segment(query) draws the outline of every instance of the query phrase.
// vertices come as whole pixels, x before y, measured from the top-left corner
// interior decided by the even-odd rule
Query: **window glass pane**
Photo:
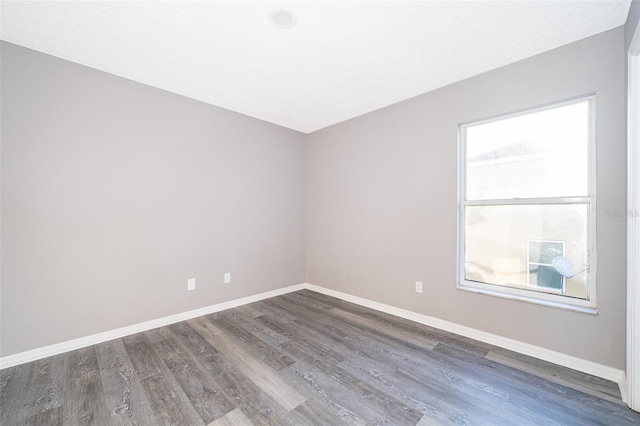
[[[540,290],[556,290],[553,292],[563,293],[564,285],[564,279],[552,266],[537,265],[529,269],[529,281],[528,283],[529,287],[540,287]]]
[[[571,260],[577,272],[582,270],[588,262],[588,204],[571,204],[557,205],[546,205],[466,206],[465,211],[465,280],[544,292],[559,293],[572,297],[588,299],[587,281],[588,271],[583,272],[572,278],[561,279],[553,268],[538,268],[546,265],[530,265],[529,263],[549,264],[554,254],[560,250],[557,244],[532,244],[532,250],[528,253],[531,241],[539,240],[564,243],[564,255]]]
[[[553,258],[557,256],[564,256],[564,244],[561,242],[533,240],[528,242],[529,252],[529,262],[534,262],[534,263],[551,265]]]
[[[468,200],[577,196],[588,196],[589,101],[578,103],[483,124],[466,127],[466,196]]]

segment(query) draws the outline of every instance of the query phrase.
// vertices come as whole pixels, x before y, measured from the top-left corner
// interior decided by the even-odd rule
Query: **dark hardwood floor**
[[[314,425],[358,424],[431,425],[640,425],[640,415],[622,404],[617,384],[306,290],[304,290],[2,370],[1,377],[0,420],[2,425]]]

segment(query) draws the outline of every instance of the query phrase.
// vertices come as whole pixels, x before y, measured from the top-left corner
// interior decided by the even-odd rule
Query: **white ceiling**
[[[631,1],[607,1],[395,1],[361,2],[352,1],[226,2],[2,2],[0,35],[3,40],[303,132],[308,133],[472,76],[624,24]],[[297,26],[279,30],[270,23],[269,12],[282,7],[296,16]]]

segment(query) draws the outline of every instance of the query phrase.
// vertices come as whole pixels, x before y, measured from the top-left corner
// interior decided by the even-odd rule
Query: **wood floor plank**
[[[60,426],[64,425],[63,420],[63,405],[52,408],[29,417],[18,422],[15,426]]]
[[[497,381],[493,374],[480,374],[477,363],[484,358],[459,349],[440,344],[425,360],[428,369],[424,368],[425,363],[418,369],[411,369],[409,365],[399,368],[397,374],[410,381],[417,377],[420,382],[431,382],[439,384],[463,399],[455,404],[465,408],[466,413],[479,413],[478,407],[490,407],[493,411],[489,414],[480,412],[482,417],[494,415],[504,416],[508,414],[508,419],[502,421],[513,424],[525,423],[530,419],[536,419],[536,423],[555,424],[569,424],[564,419],[566,413],[562,411],[554,413],[552,408],[534,398],[523,398],[519,390],[523,388],[523,383],[505,381],[501,376]],[[456,353],[459,357],[448,356],[441,348],[445,348]],[[434,369],[431,364],[438,366]],[[474,360],[468,364],[467,360]]]
[[[321,341],[326,347],[347,357],[356,347],[351,340],[354,339],[364,339],[372,350],[385,351],[391,356],[395,351],[402,352],[409,352],[419,356],[431,347],[431,342],[422,342],[417,346],[406,342],[401,339],[394,336],[389,330],[360,328],[352,324],[345,322],[337,322],[333,318],[328,326],[321,323],[322,319],[316,318],[310,320],[306,318],[302,318],[293,322],[291,326],[298,325],[315,340]],[[335,328],[341,329],[345,336],[339,339],[331,332]]]
[[[344,360],[348,355],[348,351],[343,346],[336,344],[335,340],[329,338],[324,334],[318,332],[307,327],[302,327],[297,323],[292,321],[288,322],[280,320],[271,316],[264,315],[255,319],[266,332],[281,338],[272,342],[281,349],[280,350],[288,354],[294,359],[301,359],[311,362],[315,359],[322,359],[336,364]]]
[[[317,396],[321,397],[330,405],[352,413],[369,424],[380,424],[384,423],[401,425],[406,424],[416,424],[422,416],[420,412],[403,404],[392,395],[382,394],[378,390],[359,380],[354,380],[353,376],[342,369],[317,362],[313,364],[299,362],[286,369],[295,373],[307,382],[307,386],[315,392]]]
[[[311,298],[316,300],[326,305],[333,307],[339,307],[343,303],[349,303],[335,297],[320,293],[308,289],[304,289],[299,291],[295,292],[295,294],[306,297],[307,298]]]
[[[324,407],[329,416],[334,416],[340,418],[345,424],[356,425],[374,424],[366,419],[376,416],[366,407],[359,407],[358,411],[350,409],[352,405],[359,405],[357,404],[350,404],[349,400],[344,398],[344,394],[338,394],[341,390],[339,386],[335,385],[323,373],[319,381],[316,375],[308,371],[307,362],[300,361],[286,369],[282,370],[281,374],[291,383],[297,387],[307,398],[306,402],[312,403],[315,401],[320,401],[320,407]],[[294,410],[289,413],[288,419],[299,417],[299,414],[291,414]],[[308,364],[310,367],[314,364]]]
[[[269,330],[269,334],[273,335],[274,340],[278,340],[277,344],[283,343],[283,342],[295,337],[298,334],[291,334],[287,328],[287,324],[291,324],[293,321],[288,321],[273,315],[262,315],[255,318],[253,322],[264,328]]]
[[[483,358],[470,356],[469,354],[446,345],[440,345],[434,350],[444,355],[455,363],[475,372],[477,378],[485,383],[489,382],[503,391],[508,393],[510,401],[542,419],[549,421],[557,421],[563,424],[574,424],[579,425],[597,420],[602,409],[606,407],[607,411],[617,414],[616,425],[634,425],[632,416],[626,416],[629,410],[601,399],[594,398],[590,396],[545,380],[519,370],[513,369]],[[499,371],[500,381],[493,379]],[[590,402],[599,401],[595,407]],[[561,394],[562,399],[558,398]]]
[[[245,416],[251,419],[252,423],[256,425],[276,425],[287,412],[278,403],[265,393],[248,377],[235,367],[234,363],[223,354],[214,349],[203,337],[187,324],[183,322],[172,326],[178,338],[183,345],[193,356],[195,361],[220,385],[227,396],[233,400]],[[179,327],[180,331],[175,330]]]
[[[110,424],[115,425],[138,426],[154,426],[158,424],[155,418],[145,392],[126,351],[125,347],[121,339],[116,339],[96,345],[96,349],[105,398],[105,408],[110,417]]]
[[[65,385],[64,424],[83,425],[101,425],[108,424],[109,418],[106,409],[102,384],[95,346],[86,347],[67,353],[67,372]]]
[[[347,310],[347,312],[356,313],[360,312],[363,308],[367,310],[361,315],[365,319],[374,321],[365,328],[358,328],[361,330],[370,330],[378,322],[381,324],[376,327],[382,330],[386,330],[387,334],[392,340],[388,340],[376,339],[381,342],[397,344],[404,344],[402,339],[393,339],[394,335],[407,333],[410,337],[408,341],[415,348],[434,349],[430,344],[437,343],[445,343],[449,345],[473,354],[483,356],[494,347],[490,345],[460,336],[456,336],[451,333],[439,330],[401,318],[394,317],[390,319],[391,315],[369,309],[345,302],[343,302],[337,310]],[[420,344],[420,339],[424,339],[425,344]],[[361,333],[371,338],[371,334]],[[413,341],[418,338],[418,342]]]
[[[174,338],[182,343],[184,347],[188,349],[192,354],[199,355],[205,355],[211,359],[215,359],[216,354],[217,355],[221,353],[194,330],[187,322],[180,322],[169,326]]]
[[[193,359],[191,355],[172,338],[155,343],[156,350],[176,379],[206,425],[235,409],[235,404],[222,390],[221,386],[211,377],[207,375]]]
[[[153,349],[150,341],[145,333],[138,333],[121,339],[137,376],[141,381],[147,378],[161,374],[163,370],[163,364]]]
[[[416,426],[444,426],[445,424],[440,422],[436,419],[430,416],[425,414],[417,424]]]
[[[354,421],[355,417],[334,411],[332,407],[328,405],[325,401],[315,396],[308,399],[293,410],[283,419],[283,425],[296,426],[316,426],[335,425],[364,424]]]
[[[281,332],[282,331],[280,327],[276,325],[277,330],[274,330],[273,327],[268,326],[269,321],[270,321],[268,316],[262,314],[254,318],[250,319],[243,315],[236,315],[234,312],[230,314],[230,319],[234,321],[246,331],[249,332],[266,344],[272,347],[276,347],[289,339],[289,338],[286,334]],[[267,323],[262,323],[266,320]]]
[[[265,304],[273,308],[279,314],[289,315],[295,317],[292,322],[301,324],[337,341],[345,337],[347,334],[344,329],[332,321],[334,317],[329,316],[325,312],[321,312],[311,309],[305,309],[305,307],[281,298],[275,298],[264,301]]]
[[[244,305],[234,308],[234,311],[239,313],[251,319],[253,319],[259,316],[263,315],[263,313],[258,310],[253,304],[247,304],[249,305]]]
[[[158,423],[163,425],[190,426],[200,426],[205,424],[195,411],[195,408],[189,403],[184,403],[189,400],[181,397],[181,391],[177,391],[176,387],[171,384],[171,380],[165,375],[160,374],[146,378],[141,382],[147,394],[155,417]]]
[[[30,422],[34,422],[37,415],[58,407],[62,405],[64,400],[65,362],[65,356],[51,357],[35,361],[29,365],[17,366],[2,372],[0,423],[12,424],[25,419],[31,419]]]
[[[264,301],[265,304],[275,309],[278,314],[292,316],[294,319],[290,322],[298,322],[302,320],[306,320],[316,325],[316,327],[322,328],[324,333],[338,340],[344,337],[347,334],[342,330],[336,327],[332,322],[333,317],[329,315],[327,311],[312,308],[310,309],[303,305],[281,297],[269,299]]]
[[[159,424],[204,425],[204,422],[170,370],[166,366],[145,333],[138,333],[122,339],[124,345],[135,372],[142,385],[156,420]]]
[[[225,314],[214,314],[207,316],[218,327],[237,344],[242,346],[267,365],[276,370],[279,370],[293,364],[295,361],[279,351],[274,347],[267,344],[254,335],[248,330],[243,327],[244,323],[236,316],[231,313]]]
[[[467,351],[473,353],[484,355],[490,350],[495,349],[493,345],[471,339],[421,324],[383,312],[374,310],[348,302],[336,299],[336,308],[341,310],[346,311],[385,325],[385,326],[424,336],[437,342],[441,342]],[[320,295],[316,296],[330,297],[328,296]]]
[[[359,425],[382,424],[405,425],[594,425],[621,426],[640,425],[640,413],[634,412],[621,402],[617,384],[358,305],[307,290],[303,290],[137,334],[0,371],[0,426],[42,425],[214,425]]]
[[[623,404],[621,400],[619,386],[613,382],[541,360],[502,349],[497,348],[488,352],[486,359],[497,362],[504,365],[515,368],[544,379],[618,404]]]
[[[232,340],[220,329],[204,318],[202,317],[187,321],[199,334],[213,346],[217,348],[229,358],[233,360],[235,365],[257,385],[261,389],[281,405],[288,412],[306,399],[278,375],[276,371],[262,362],[251,354],[245,351],[237,344]]]
[[[394,424],[415,424],[421,417],[423,413],[401,399],[396,398],[400,395],[395,388],[377,386],[376,382],[369,382],[352,373],[360,368],[346,370],[343,366],[351,364],[360,366],[365,358],[360,357],[354,353],[350,359],[336,365],[325,358],[315,358],[301,354],[303,361],[302,365],[312,366],[318,369],[315,373],[310,374],[316,378],[322,373],[344,388],[348,389],[350,393],[364,396],[362,406],[370,406],[374,411],[382,407],[386,416],[393,420]],[[295,365],[290,370],[298,370]],[[388,369],[390,375],[394,369]],[[375,418],[369,418],[370,421],[375,421]],[[391,393],[385,392],[392,389]],[[400,408],[398,412],[393,411]],[[361,416],[368,416],[362,413]],[[372,371],[371,374],[378,373]],[[389,408],[388,404],[393,407]]]
[[[319,359],[333,364],[337,364],[343,361],[346,358],[342,355],[331,346],[320,343],[324,339],[314,339],[302,338],[298,340],[292,339],[278,346],[285,353],[298,360],[301,360],[312,363]]]
[[[462,349],[471,354],[479,355],[483,355],[487,353],[490,346],[477,345],[475,342],[462,340],[459,342],[455,342],[455,346]],[[437,337],[447,342],[449,342],[456,337],[444,333],[438,333]],[[278,303],[272,303],[269,305],[281,308],[285,308],[282,301]],[[298,308],[290,309],[289,308],[289,312],[295,312]]]
[[[419,350],[431,350],[438,342],[425,336],[409,331],[400,330],[385,323],[377,322],[337,309],[328,310],[320,310],[294,301],[289,297],[282,297],[282,300],[274,301],[270,303],[277,308],[298,313],[299,318],[294,321],[321,334],[331,336],[336,342],[340,342],[347,334],[362,334],[388,344],[403,346],[409,345]]]
[[[330,316],[330,311],[335,308],[335,306],[331,306],[312,298],[306,297],[298,293],[288,293],[276,298],[269,299],[269,301],[282,302],[295,307],[303,309],[309,309],[319,315],[325,315]]]
[[[402,390],[407,396],[416,400],[420,409],[424,414],[419,422],[440,425],[459,425],[472,426],[478,424],[499,425],[518,424],[520,423],[510,423],[501,417],[502,409],[488,406],[462,394],[457,393],[452,387],[443,386],[441,382],[432,380],[427,376],[416,374],[415,370],[407,371],[399,369],[390,377],[402,383]],[[526,422],[523,424],[531,424]]]
[[[277,309],[270,305],[268,302],[272,301],[274,298],[259,301],[252,304],[254,308],[258,309],[264,316],[268,316],[280,322],[290,322],[295,320],[300,317],[294,313]]]
[[[62,405],[64,398],[65,368],[66,357],[49,357],[35,362],[34,376],[28,385],[30,393],[29,399],[31,402],[31,409],[25,414],[29,415],[38,414],[49,411]]]
[[[430,364],[422,362],[424,358],[428,358],[429,354],[424,352],[417,352],[409,347],[396,346],[386,347],[374,341],[369,340],[362,336],[357,336],[352,339],[351,336],[344,339],[342,343],[346,344],[350,343],[352,352],[356,353],[361,356],[367,356],[372,358],[378,362],[378,366],[384,367],[385,362],[393,361],[391,364],[406,363],[408,368],[414,368],[422,363],[424,368],[428,368]],[[448,386],[447,380],[454,378],[457,380],[462,380],[453,376],[449,373],[443,381],[442,379],[434,389],[445,388]],[[445,363],[440,366],[434,365],[441,371],[449,371],[445,369],[452,367]],[[450,407],[445,407],[449,413],[456,412]],[[357,362],[361,363],[367,358],[362,358]],[[448,418],[444,423],[451,422]],[[438,414],[438,410],[435,410],[434,414]],[[492,414],[488,412],[484,415]]]
[[[288,301],[297,302],[304,305],[313,307],[314,309],[321,310],[329,311],[337,307],[334,301],[327,302],[317,298],[309,296],[314,292],[304,291],[297,292],[285,294]]]
[[[350,359],[340,364],[340,367],[348,371],[359,380],[369,383],[383,392],[392,394],[409,406],[413,406],[437,424],[481,424],[485,422],[492,424],[522,424],[526,416],[517,417],[515,412],[520,412],[518,408],[509,411],[510,417],[506,418],[501,410],[494,410],[505,405],[500,403],[508,400],[509,395],[475,382],[453,370],[444,367],[435,360],[421,364],[392,362],[387,365],[383,364],[370,357],[363,356]],[[483,397],[480,392],[489,393],[489,398]],[[490,400],[494,403],[489,405],[486,400]]]
[[[471,381],[467,383],[465,375],[453,369],[453,365],[443,361],[429,352],[418,352],[409,346],[405,348],[385,345],[364,336],[350,336],[343,341],[351,348],[354,356],[342,363],[344,367],[351,364],[350,371],[364,381],[368,381],[375,386],[386,386],[388,390],[415,407],[422,413],[427,414],[441,424],[482,424],[481,420],[495,420],[500,419],[481,404],[479,410],[472,410],[477,402],[471,394],[464,398],[465,392],[483,387]],[[414,383],[412,377],[402,377],[402,371],[409,371],[411,375],[423,371],[427,374]],[[455,387],[455,392],[451,395],[450,390]]]
[[[34,362],[32,362],[5,369],[0,371],[0,423],[6,425],[17,424],[24,409],[23,407],[28,401],[26,396],[28,389],[27,385],[33,372],[36,367]]]
[[[243,426],[252,424],[251,420],[243,413],[241,409],[237,408],[219,418],[207,425],[208,426]]]
[[[147,337],[151,343],[155,343],[160,341],[169,339],[175,337],[171,331],[169,326],[165,326],[154,329],[146,331],[145,333]]]
[[[406,343],[414,345],[419,348],[427,350],[432,350],[439,342],[432,338],[419,334],[410,332],[393,327],[388,326],[367,318],[336,308],[331,310],[331,314],[336,316],[340,322],[347,323],[359,329],[366,329],[371,332],[384,334],[388,337],[395,339],[399,339]]]

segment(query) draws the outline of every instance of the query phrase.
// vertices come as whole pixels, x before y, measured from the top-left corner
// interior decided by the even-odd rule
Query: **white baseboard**
[[[290,286],[225,302],[140,323],[96,334],[59,343],[11,355],[0,358],[0,370],[14,366],[74,350],[145,331],[201,316],[217,312],[273,297],[300,290],[306,288],[304,283]]]
[[[348,294],[307,283],[303,283],[229,301],[112,330],[39,348],[0,358],[0,369],[6,368],[89,346],[182,321],[300,290],[307,289],[426,325],[530,356],[612,381],[620,385],[623,402],[626,398],[625,371],[583,359],[461,325]]]
[[[566,367],[612,381],[621,387],[621,394],[625,375],[625,371],[544,348],[504,337],[433,317],[428,316],[348,294],[307,283],[304,288],[320,293],[331,296],[353,303],[426,325],[496,346]]]

